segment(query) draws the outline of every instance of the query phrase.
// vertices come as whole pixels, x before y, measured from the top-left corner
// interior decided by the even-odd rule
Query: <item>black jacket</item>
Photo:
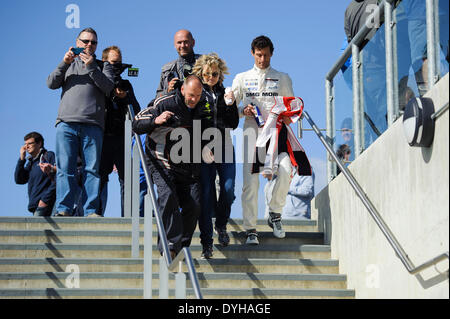
[[[121,80],[122,83],[126,83],[127,93],[126,97],[122,99],[114,95],[114,93],[111,93],[112,98],[106,98],[105,115],[105,129],[104,134],[111,136],[124,136],[125,116],[128,111],[128,105],[131,104],[135,115],[140,112],[140,106],[135,96],[133,88],[131,84],[128,80]]]
[[[202,135],[205,130],[209,128],[217,128],[220,133],[222,148],[224,148],[227,141],[231,146],[232,144],[231,138],[225,132],[226,129],[234,130],[239,125],[239,116],[237,107],[235,101],[231,106],[226,105],[224,98],[225,93],[225,89],[222,84],[216,84],[211,92],[209,85],[204,85],[204,92],[206,103],[199,106],[197,109],[202,125]],[[203,141],[203,146],[208,144],[213,139],[218,137],[211,137],[208,139]]]
[[[48,205],[53,205],[56,198],[56,178],[55,174],[48,175],[42,172],[41,168],[39,166],[41,156],[42,154],[44,162],[46,162],[55,165],[55,155],[53,152],[42,149],[37,157],[33,159],[34,158],[29,157],[23,160],[19,159],[17,163],[14,176],[16,184],[24,184],[28,183],[28,192],[29,200],[28,209],[30,212],[34,212],[38,206],[39,201],[41,200]]]
[[[175,173],[198,178],[199,174],[199,165],[201,157],[201,148],[200,119],[197,123],[199,129],[194,131],[198,134],[193,136],[194,130],[193,128],[194,120],[198,119],[197,108],[202,106],[205,102],[203,98],[197,105],[195,109],[189,109],[185,104],[181,92],[178,88],[174,94],[165,95],[150,102],[148,107],[136,115],[132,125],[134,132],[138,134],[147,134],[145,145],[146,152],[150,159]],[[155,119],[166,110],[175,113],[169,121],[161,125],[155,124]],[[182,131],[189,136],[179,136],[177,133]],[[172,131],[176,135],[173,140],[171,138]],[[186,129],[173,131],[178,128]]]

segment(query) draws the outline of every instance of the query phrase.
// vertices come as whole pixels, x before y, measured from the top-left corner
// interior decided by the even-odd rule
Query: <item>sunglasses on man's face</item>
[[[81,39],[77,39],[79,40],[86,45],[90,43],[93,45],[97,45],[98,42],[93,40]]]

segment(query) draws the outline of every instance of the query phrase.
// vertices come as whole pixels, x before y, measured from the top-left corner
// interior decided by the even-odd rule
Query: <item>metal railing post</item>
[[[132,193],[131,197],[132,225],[132,258],[139,258],[139,254],[140,250],[139,245],[140,234],[139,215],[139,207],[140,187],[139,182],[140,168],[140,155],[139,155],[137,143],[141,142],[136,140],[133,147],[132,158],[132,187],[131,185]]]
[[[361,110],[361,90],[362,92],[361,73],[360,50],[356,44],[352,44],[352,69],[353,91],[353,118],[354,138],[355,158],[357,158],[361,153],[363,149],[363,138],[362,119],[363,118]]]
[[[335,115],[334,92],[334,86],[333,82],[327,79],[326,82],[326,133],[327,137],[331,143],[332,146],[334,146],[335,132]],[[329,182],[336,176],[337,172],[336,167],[336,163],[327,156],[327,177]]]
[[[395,67],[394,52],[396,51],[396,47],[394,43],[394,33],[395,23],[393,19],[393,6],[390,1],[386,1],[384,13],[385,17],[385,44],[386,66],[386,81],[387,115],[387,122],[389,127],[393,124],[396,118],[398,107],[398,92],[396,95],[394,91],[398,91],[397,81],[397,77],[395,74]]]
[[[146,193],[144,203],[144,270],[143,274],[144,278],[144,299],[152,299],[152,278],[153,274],[152,270],[152,266],[153,236],[153,227],[152,223],[153,219],[152,215],[153,209],[149,193],[148,195]]]
[[[124,149],[125,147],[124,154],[124,198],[124,217],[131,217],[131,192],[132,162],[131,164],[132,158],[132,153],[131,155],[132,149],[132,124],[129,112],[127,113],[125,121],[124,136],[125,134]]]
[[[164,256],[159,257],[159,299],[168,299],[169,297],[169,272]]]
[[[428,67],[427,90],[430,90],[433,85],[437,82],[438,78],[437,71],[438,63],[439,51],[436,46],[436,34],[435,21],[437,13],[436,11],[435,0],[426,0],[426,17],[427,39],[427,59]]]
[[[182,263],[180,260],[179,265],[179,270],[177,274],[175,276],[175,298],[178,299],[186,299],[186,275],[182,270]]]

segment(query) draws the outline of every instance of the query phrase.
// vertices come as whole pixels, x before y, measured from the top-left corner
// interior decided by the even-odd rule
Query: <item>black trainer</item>
[[[203,259],[208,259],[212,258],[213,254],[213,249],[212,245],[206,245],[208,246],[203,246],[201,257]]]
[[[215,230],[218,235],[218,240],[220,244],[224,247],[228,246],[230,242],[230,238],[228,234],[227,233],[226,227],[221,229],[220,229],[217,227],[215,227]]]

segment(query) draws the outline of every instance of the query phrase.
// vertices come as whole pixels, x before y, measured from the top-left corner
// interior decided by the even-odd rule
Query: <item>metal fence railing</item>
[[[401,116],[408,90],[413,76],[418,77],[417,71],[411,67],[410,72],[417,72],[408,78],[407,74],[410,65],[403,62],[410,59],[409,45],[405,53],[404,41],[413,27],[418,31],[426,35],[424,55],[427,61],[423,66],[424,87],[417,85],[413,93],[427,91],[448,71],[448,30],[448,5],[448,1],[442,0],[426,0],[422,1],[402,0],[383,0],[366,21],[375,21],[380,23],[366,23],[348,45],[325,77],[326,107],[326,137],[335,150],[336,132],[341,131],[342,127],[336,127],[336,114],[349,113],[347,97],[340,102],[341,88],[336,88],[336,79],[341,70],[350,90],[353,108],[348,116],[351,120],[352,146],[353,157],[356,158],[377,138]],[[327,177],[329,183],[337,174],[337,165],[328,155],[327,160]],[[422,16],[423,24],[412,26],[408,15]],[[374,57],[381,62],[375,69],[371,61]],[[418,9],[427,12],[408,12],[414,10],[416,3],[420,3]],[[345,73],[343,67],[351,58],[351,64]],[[371,95],[380,95],[376,101],[371,100]],[[413,44],[417,39],[411,38],[410,44],[413,51]],[[383,84],[374,90],[369,86]],[[377,105],[377,109],[371,110],[372,105]]]
[[[380,123],[372,121],[366,112],[365,104],[364,79],[372,74],[363,71],[367,51],[380,48],[380,42],[375,46],[370,46],[371,42],[382,41],[384,48],[383,52],[385,93],[386,121],[387,127],[391,126],[401,114],[399,106],[399,73],[398,66],[399,58],[397,48],[397,23],[396,18],[399,14],[396,10],[402,1],[390,0],[383,0],[373,13],[366,19],[370,21],[381,21],[380,25],[376,26],[366,23],[348,45],[342,54],[326,76],[326,137],[324,137],[306,111],[304,116],[327,150],[327,173],[329,182],[336,176],[337,165],[376,223],[410,274],[415,274],[445,259],[450,259],[448,251],[418,266],[414,265],[381,216],[343,161],[336,154],[334,148],[335,132],[339,131],[335,127],[335,89],[334,82],[335,78],[349,58],[351,58],[351,81],[353,112],[354,157],[358,157],[368,144],[365,140],[367,133],[365,122],[370,126],[375,126]],[[440,45],[439,30],[448,29],[448,23],[442,27],[439,23],[439,15],[438,0],[426,0],[426,55],[428,62],[426,66],[427,80],[427,91],[436,83],[443,74],[440,68],[442,48]],[[440,110],[433,115],[438,116],[442,111]],[[448,37],[447,40],[447,60],[448,58]],[[441,110],[449,110],[447,105]],[[370,127],[371,131],[377,131],[372,127]],[[448,15],[448,9],[443,13]],[[299,129],[301,126],[301,121],[299,121]],[[379,131],[377,135],[383,134]],[[301,128],[298,134],[301,135]]]

